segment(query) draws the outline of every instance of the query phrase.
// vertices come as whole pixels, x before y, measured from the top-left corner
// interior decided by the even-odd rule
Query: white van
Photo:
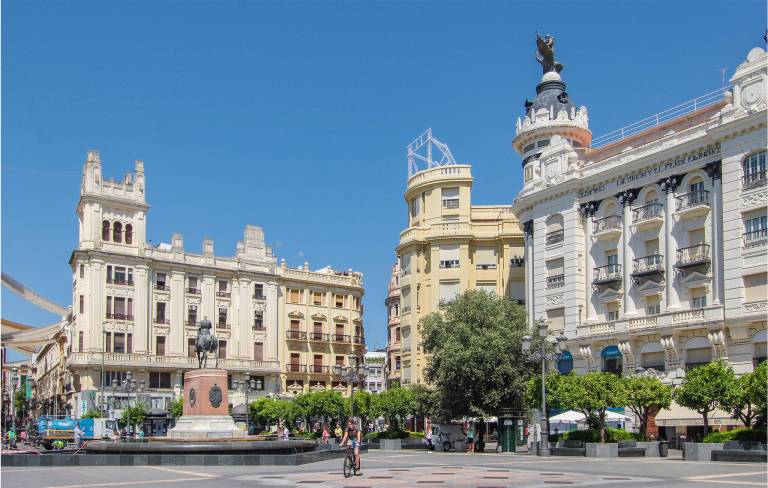
[[[446,452],[453,450],[463,450],[466,440],[466,436],[461,425],[451,424],[437,424],[433,426],[433,438],[436,446]],[[455,446],[457,442],[461,443],[459,447]]]

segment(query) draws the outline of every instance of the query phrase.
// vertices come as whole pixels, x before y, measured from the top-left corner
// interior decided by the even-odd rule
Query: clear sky
[[[721,87],[721,67],[730,76],[752,47],[763,44],[766,14],[765,1],[511,1],[419,2],[97,1],[7,1],[2,2],[2,269],[61,305],[71,304],[71,274],[67,262],[77,240],[76,207],[81,169],[88,149],[100,149],[106,177],[120,178],[138,158],[146,162],[149,238],[153,243],[168,242],[175,231],[183,234],[188,252],[199,252],[204,237],[214,238],[217,255],[232,255],[246,224],[260,225],[277,254],[292,266],[351,268],[365,273],[365,329],[370,346],[386,345],[385,294],[398,236],[408,220],[403,195],[407,174],[405,146],[429,126],[451,149],[458,162],[473,163],[474,204],[510,204],[521,185],[520,159],[511,148],[515,122],[542,73],[534,58],[534,31],[555,35],[557,59],[566,66],[562,74],[572,100],[589,108],[591,130],[596,136]],[[57,320],[2,289],[2,317],[42,326]]]

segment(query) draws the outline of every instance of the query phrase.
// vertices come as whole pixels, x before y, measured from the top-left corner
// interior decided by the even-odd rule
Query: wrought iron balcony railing
[[[676,267],[683,267],[706,263],[710,262],[710,244],[698,244],[689,247],[678,249],[677,254]]]
[[[286,338],[289,339],[297,339],[302,340],[307,338],[307,334],[305,331],[295,330],[287,330],[286,333]]]
[[[618,215],[611,215],[600,219],[593,220],[593,233],[598,233],[610,230],[622,230],[622,217]]]
[[[744,233],[743,235],[744,245],[745,248],[753,248],[762,246],[766,246],[768,243],[768,229],[764,228]]]
[[[597,267],[593,269],[593,284],[598,285],[622,280],[622,266],[619,264],[611,264],[603,266]]]
[[[633,224],[635,224],[655,218],[663,216],[663,204],[656,202],[650,203],[632,210],[632,220]]]
[[[660,272],[664,272],[663,261],[663,255],[656,254],[633,259],[633,274],[640,275]]]
[[[559,288],[564,286],[564,274],[547,277],[547,289]]]
[[[709,206],[709,192],[706,190],[694,190],[696,191],[689,192],[676,197],[676,209],[678,212],[687,209],[700,206]]]
[[[757,171],[746,173],[743,177],[743,189],[749,189],[758,187],[765,186],[768,181],[766,173],[766,169],[761,171]]]

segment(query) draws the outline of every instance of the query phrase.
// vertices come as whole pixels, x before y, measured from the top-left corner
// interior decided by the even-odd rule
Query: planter
[[[618,443],[585,443],[586,452],[585,453],[586,457],[613,458],[618,458]]]
[[[688,461],[712,461],[712,450],[722,450],[724,446],[724,443],[695,443],[687,442],[683,444],[683,460]]]
[[[660,441],[647,441],[641,442],[639,441],[636,443],[637,447],[641,447],[645,448],[645,457],[660,457],[660,452],[659,447]]]
[[[380,439],[379,445],[381,450],[401,450],[402,446],[402,439]]]

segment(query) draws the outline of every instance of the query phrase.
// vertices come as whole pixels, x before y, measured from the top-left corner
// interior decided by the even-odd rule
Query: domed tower
[[[534,185],[538,182],[545,182],[549,185],[557,183],[576,169],[579,153],[589,146],[592,136],[588,126],[587,108],[583,106],[577,109],[566,90],[566,85],[562,80],[560,73],[564,67],[554,59],[554,38],[548,35],[542,38],[537,32],[537,61],[542,65],[543,75],[536,87],[536,96],[533,101],[525,100],[525,115],[517,120],[513,147],[522,157],[524,180],[526,188]]]

